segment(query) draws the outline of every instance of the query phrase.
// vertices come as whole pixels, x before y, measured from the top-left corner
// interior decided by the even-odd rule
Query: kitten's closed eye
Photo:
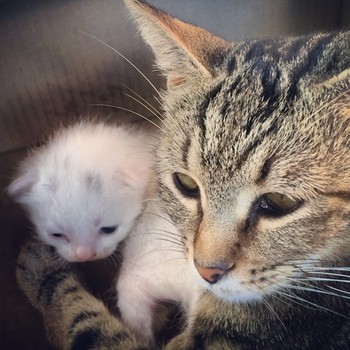
[[[68,237],[64,234],[60,233],[51,233],[51,236],[57,239],[63,239],[67,241],[68,243],[69,241]]]
[[[111,234],[118,230],[118,225],[113,225],[115,226],[101,227],[99,231],[99,232],[105,234]]]

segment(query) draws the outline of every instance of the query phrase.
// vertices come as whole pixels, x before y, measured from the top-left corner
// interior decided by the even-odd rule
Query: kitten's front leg
[[[102,302],[96,299],[83,288],[72,272],[68,264],[63,262],[53,249],[36,240],[31,240],[23,247],[18,259],[16,272],[18,284],[33,306],[40,311],[44,320],[47,335],[50,341],[59,349],[64,350],[69,349],[112,350],[146,350],[148,347],[136,338],[128,328],[112,315],[108,311]]]

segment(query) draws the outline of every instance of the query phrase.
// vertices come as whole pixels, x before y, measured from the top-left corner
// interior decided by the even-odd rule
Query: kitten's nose
[[[233,264],[228,265],[226,264],[221,264],[217,266],[203,267],[195,261],[194,262],[195,266],[200,276],[206,281],[211,284],[215,284],[216,283],[221,279],[224,274],[233,267]]]
[[[75,255],[78,261],[82,262],[92,260],[96,255],[96,253],[92,248],[83,246],[79,246],[75,248]]]

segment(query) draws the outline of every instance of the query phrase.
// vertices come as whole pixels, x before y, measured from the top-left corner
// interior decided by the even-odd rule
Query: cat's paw
[[[180,350],[178,349],[185,350],[194,350],[193,345],[191,341],[191,338],[186,330],[182,333],[181,333],[173,338],[166,344],[165,349],[166,350]]]
[[[40,310],[45,306],[54,292],[55,285],[70,272],[69,265],[56,253],[55,249],[44,244],[40,241],[36,239],[30,239],[22,248],[17,260],[16,273],[17,283],[34,307]]]

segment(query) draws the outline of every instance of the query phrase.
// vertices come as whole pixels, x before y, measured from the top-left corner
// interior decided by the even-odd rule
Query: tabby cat
[[[201,29],[182,22],[142,1],[124,0],[138,24],[143,37],[153,50],[159,67],[167,78],[167,91],[163,94],[164,118],[158,154],[159,191],[163,206],[179,229],[188,261],[197,267],[193,280],[202,285],[204,291],[183,332],[167,344],[166,349],[262,350],[275,349],[350,349],[350,70],[350,32],[323,34],[274,40],[228,43]],[[128,349],[142,347],[108,312],[100,303],[83,291],[68,271],[58,270],[41,244],[32,243],[21,253],[18,277],[21,287],[43,314],[48,333],[61,349]]]

